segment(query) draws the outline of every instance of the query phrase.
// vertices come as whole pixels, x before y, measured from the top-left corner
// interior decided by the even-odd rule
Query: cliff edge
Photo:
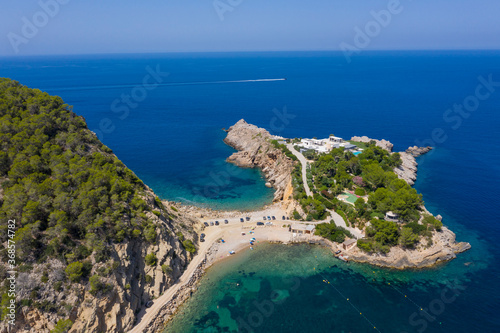
[[[227,158],[227,161],[241,167],[253,168],[256,167],[261,168],[269,185],[275,189],[274,202],[284,200],[288,200],[293,191],[292,186],[292,181],[293,161],[286,156],[280,149],[274,147],[271,142],[273,138],[267,130],[248,123],[242,119],[227,130],[227,135],[223,142],[239,151]]]

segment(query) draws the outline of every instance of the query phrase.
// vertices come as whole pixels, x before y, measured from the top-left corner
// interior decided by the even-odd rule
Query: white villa
[[[333,149],[342,147],[346,150],[351,151],[362,151],[362,149],[357,149],[357,146],[343,140],[342,138],[332,135],[328,138],[324,139],[302,139],[298,146],[302,148],[301,151],[306,150],[313,150],[319,153],[328,153]]]

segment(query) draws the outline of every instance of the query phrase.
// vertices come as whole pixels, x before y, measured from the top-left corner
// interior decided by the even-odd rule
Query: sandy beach
[[[251,212],[221,212],[206,210],[200,210],[200,223],[195,226],[199,234],[205,233],[205,242],[199,242],[199,249],[178,281],[162,295],[154,301],[150,308],[146,308],[138,315],[139,321],[130,332],[154,332],[156,328],[165,323],[182,303],[182,301],[176,302],[172,307],[172,301],[183,297],[182,293],[189,293],[191,288],[185,288],[193,285],[198,281],[193,281],[194,276],[199,278],[205,269],[218,261],[231,256],[230,251],[238,252],[255,247],[264,242],[278,242],[286,244],[294,242],[316,242],[325,241],[323,238],[309,234],[299,234],[290,232],[287,225],[296,223],[309,224],[309,222],[282,220],[284,213],[279,204],[274,204],[259,211]],[[257,226],[257,222],[268,222],[263,220],[263,216],[275,216],[277,220],[272,220],[272,225]],[[219,221],[219,226],[204,227],[203,221],[214,222]],[[160,312],[166,311],[167,306],[169,314],[166,316],[162,315],[158,316]],[[337,245],[332,243],[331,248],[335,251]],[[250,217],[250,221],[246,221],[246,216]],[[240,222],[240,218],[244,218],[244,222]],[[253,245],[249,243],[255,238]],[[310,224],[321,223],[319,222],[311,222]],[[228,223],[223,223],[226,218]]]

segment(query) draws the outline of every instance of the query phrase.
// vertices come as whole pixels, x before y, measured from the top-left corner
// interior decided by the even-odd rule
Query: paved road
[[[335,225],[346,229],[351,232],[356,239],[359,239],[364,237],[361,230],[360,230],[356,228],[348,227],[345,222],[341,215],[340,215],[333,210],[327,210],[330,212]]]
[[[292,144],[286,144],[289,150],[298,158],[302,165],[302,177],[305,191],[308,196],[312,196],[312,193],[309,187],[307,182],[306,169],[308,163],[305,157],[299,152],[295,150]],[[327,210],[330,212],[335,224],[348,230],[358,239],[363,237],[362,233],[358,228],[347,227],[345,222],[343,218],[339,214],[332,210]],[[329,222],[330,218],[324,221],[312,222],[306,222],[309,223],[320,223]],[[298,221],[293,221],[296,222]]]
[[[308,185],[307,180],[306,172],[307,168],[307,161],[305,157],[300,152],[296,151],[292,144],[286,144],[287,148],[298,158],[302,165],[302,178],[304,186],[305,191],[307,196],[312,196],[312,193]]]

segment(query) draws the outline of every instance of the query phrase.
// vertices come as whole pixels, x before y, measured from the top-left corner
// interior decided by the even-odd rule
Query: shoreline
[[[178,281],[154,302],[151,308],[142,310],[137,318],[138,322],[129,332],[156,332],[164,328],[178,311],[180,306],[197,290],[197,285],[209,267],[221,262],[229,256],[229,251],[249,251],[251,238],[255,236],[257,244],[261,242],[289,244],[296,243],[314,243],[329,249],[333,254],[340,249],[349,261],[364,263],[384,268],[400,270],[428,268],[455,259],[457,254],[470,249],[470,244],[455,241],[455,234],[444,226],[442,231],[433,233],[433,246],[425,247],[421,246],[413,250],[404,249],[399,246],[391,248],[388,254],[366,253],[354,245],[344,249],[343,244],[335,243],[317,235],[294,234],[282,227],[293,223],[308,224],[328,223],[335,216],[330,216],[322,221],[304,221],[284,220],[280,217],[290,216],[298,203],[292,198],[293,190],[291,179],[291,163],[287,162],[281,151],[276,149],[265,141],[271,136],[267,131],[240,120],[237,124],[229,128],[225,143],[239,150],[228,158],[227,162],[243,167],[256,167],[262,170],[268,182],[275,190],[274,201],[256,210],[218,210],[208,207],[202,207],[164,200],[169,205],[175,207],[180,214],[186,214],[200,222],[194,225],[194,231],[199,234],[206,233],[205,243],[200,242],[197,254],[193,258]],[[432,148],[415,148],[402,153],[405,161],[398,171],[394,170],[397,176],[411,184],[416,179],[417,165],[414,156],[418,153],[424,153]],[[267,216],[276,216],[272,226],[256,226],[255,222],[264,220]],[[392,144],[386,140],[376,141],[387,150],[392,150]],[[217,220],[221,225],[206,227],[202,223]],[[236,126],[242,135],[230,134]],[[276,167],[282,162],[282,167]],[[361,231],[360,237],[365,237]],[[245,220],[248,215],[250,221]],[[221,238],[226,242],[219,242]],[[242,217],[244,222],[240,223]]]
[[[277,243],[287,245],[305,243],[321,246],[329,250],[334,257],[336,250],[341,250],[343,255],[347,256],[350,261],[362,264],[368,264],[387,269],[401,270],[429,268],[450,261],[456,257],[452,255],[453,251],[446,256],[439,260],[422,261],[419,265],[406,266],[390,265],[383,261],[379,262],[368,255],[368,259],[356,255],[357,248],[353,247],[346,250],[342,249],[342,244],[335,243],[316,235],[302,235],[294,234],[279,225],[257,227],[250,221],[243,224],[232,224],[210,227],[205,230],[207,238],[211,240],[209,244],[205,242],[204,247],[192,260],[182,277],[164,294],[155,300],[153,307],[146,311],[141,320],[130,332],[143,332],[152,333],[162,331],[177,313],[181,307],[198,288],[198,284],[204,275],[207,269],[221,263],[230,258],[229,251],[236,251],[235,257],[251,251],[249,241],[252,237],[256,237],[255,247],[267,243]],[[374,255],[377,259],[386,258],[391,256]],[[220,238],[224,239],[225,243],[217,242]],[[450,234],[454,235],[450,230],[446,229]]]

